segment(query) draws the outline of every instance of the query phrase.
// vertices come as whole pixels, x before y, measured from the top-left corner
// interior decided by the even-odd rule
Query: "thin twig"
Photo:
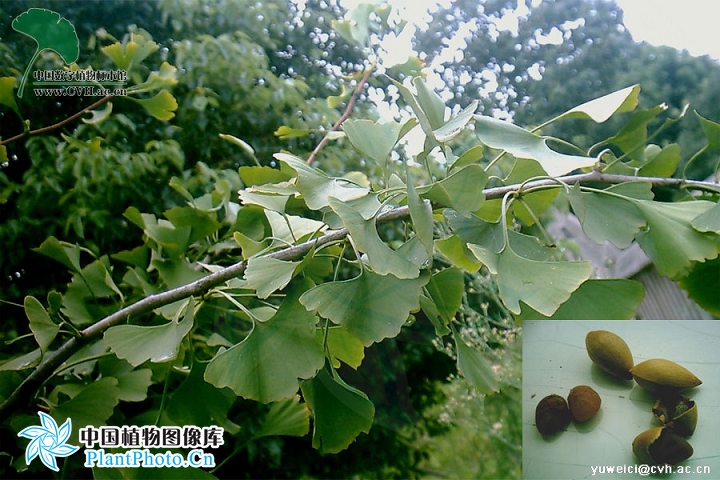
[[[84,108],[73,115],[64,119],[61,121],[55,124],[34,130],[25,131],[22,133],[4,140],[0,141],[0,145],[5,145],[23,138],[47,132],[61,127],[75,120],[85,113],[101,105],[115,96],[113,95],[108,95],[95,102],[89,106]]]
[[[191,283],[156,294],[151,295],[108,316],[81,331],[79,336],[71,338],[56,350],[48,354],[32,373],[24,380],[0,406],[0,416],[4,418],[13,406],[27,404],[27,400],[40,385],[64,362],[87,343],[103,334],[106,330],[127,320],[182,299],[203,294],[212,288],[228,280],[243,275],[248,261],[244,260],[217,271]],[[589,183],[597,182],[615,184],[633,181],[645,181],[655,185],[713,191],[719,191],[720,187],[717,183],[658,177],[642,177],[608,174],[597,171],[592,172],[486,189],[481,192],[487,200],[501,198],[509,192],[546,186],[559,185],[558,181],[566,184]],[[349,233],[346,227],[307,241],[261,256],[283,260],[294,260],[300,258],[314,248],[344,239]],[[382,223],[409,217],[409,208],[406,204],[378,215],[377,222]]]
[[[351,114],[354,107],[355,103],[365,84],[374,70],[374,66],[367,70],[356,86],[350,99],[342,115],[328,131],[311,153],[305,162],[309,165],[311,165],[319,153],[329,141],[330,137],[330,133],[337,130]]]

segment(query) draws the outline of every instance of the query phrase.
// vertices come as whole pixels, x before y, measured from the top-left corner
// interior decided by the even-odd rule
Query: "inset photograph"
[[[527,480],[606,478],[636,478],[647,475],[662,475],[662,479],[687,478],[690,473],[700,478],[715,478],[720,472],[720,444],[716,441],[720,427],[720,322],[711,320],[673,321],[555,321],[542,320],[523,322],[523,478]]]

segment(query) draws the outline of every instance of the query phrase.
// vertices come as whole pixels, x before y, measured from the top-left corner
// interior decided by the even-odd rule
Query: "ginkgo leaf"
[[[306,403],[300,403],[300,397],[297,395],[283,401],[273,403],[270,408],[264,419],[260,430],[253,435],[254,439],[266,436],[292,436],[301,437],[309,434],[310,424],[310,411]]]
[[[553,119],[550,123],[565,119],[590,119],[597,123],[603,123],[616,114],[634,110],[638,104],[639,96],[641,89],[639,83],[594,99],[573,108]]]
[[[178,104],[174,96],[166,90],[162,90],[151,98],[143,99],[129,97],[125,97],[134,101],[143,107],[154,117],[160,120],[166,121],[171,119],[175,116],[174,112],[178,109]]]
[[[273,241],[279,246],[285,247],[296,243],[311,234],[321,232],[325,230],[326,226],[323,222],[303,217],[278,213],[270,210],[266,210],[265,214],[268,220],[272,233]]]
[[[64,242],[59,240],[53,236],[49,236],[43,241],[41,245],[33,250],[57,261],[68,267],[71,271],[76,272],[81,271],[80,259],[80,255],[83,250],[81,247]]]
[[[327,333],[327,346],[333,363],[333,367],[340,368],[340,361],[355,369],[360,366],[364,357],[365,347],[360,339],[356,336],[352,334],[345,328],[341,326],[329,326]],[[319,341],[321,341],[325,332],[319,329],[316,334]]]
[[[479,270],[482,265],[468,248],[466,243],[456,235],[452,235],[444,239],[435,240],[434,244],[438,251],[444,255],[453,265],[461,268],[469,272],[475,272]]]
[[[329,177],[325,173],[310,166],[297,157],[286,153],[277,153],[273,156],[284,163],[297,172],[297,180],[296,185],[298,190],[302,195],[309,208],[313,210],[319,210],[329,205],[329,198],[335,198],[342,201],[357,199],[367,195],[369,189],[355,184],[343,179]]]
[[[450,207],[464,215],[468,215],[481,207],[484,201],[484,195],[482,191],[488,180],[487,172],[479,165],[471,164],[460,169],[454,170],[452,174],[442,180],[431,185],[418,188],[418,192],[422,197],[445,206]]]
[[[630,154],[634,158],[642,158],[645,150],[637,148],[647,143],[647,130],[648,124],[656,118],[660,114],[666,111],[668,106],[663,103],[652,108],[640,110],[634,113],[626,125],[615,135],[607,140],[606,143],[612,144],[621,148],[623,152]]]
[[[549,207],[553,202],[559,193],[559,189],[546,189],[534,192],[524,193],[520,200],[512,203],[509,211],[526,225],[530,226],[534,225],[536,221]],[[504,180],[505,184],[520,184],[530,178],[546,175],[542,167],[536,160],[517,158],[511,171]],[[501,202],[501,199],[496,199],[495,202]]]
[[[278,259],[266,257],[256,257],[249,260],[244,276],[247,281],[247,288],[255,289],[259,298],[264,299],[277,290],[284,288],[290,281],[296,268],[301,262],[282,261]]]
[[[709,120],[703,117],[695,110],[695,114],[698,119],[705,134],[706,138],[708,142],[706,148],[711,149],[715,149],[720,148],[720,124]]]
[[[284,140],[302,137],[307,136],[314,131],[310,129],[298,129],[292,128],[284,125],[279,127],[274,133],[280,140]]]
[[[228,390],[216,388],[204,380],[203,376],[206,370],[207,364],[203,362],[194,361],[189,374],[179,386],[174,390],[167,404],[167,415],[179,425],[195,425],[201,427],[215,425],[221,425],[227,418],[228,411],[236,400],[236,396]]]
[[[278,169],[267,166],[241,166],[238,171],[242,182],[247,186],[270,184],[274,184],[287,181],[292,177],[289,173]]]
[[[364,393],[348,385],[336,375],[331,375],[326,369],[322,369],[315,377],[302,383],[301,387],[303,395],[313,414],[313,435],[312,446],[323,453],[336,453],[345,449],[362,433],[368,433],[373,423],[375,413],[375,409],[373,404]]]
[[[434,130],[433,133],[437,141],[441,143],[445,143],[449,142],[460,134],[469,122],[473,119],[473,115],[477,109],[479,102],[475,99],[472,103],[450,119],[450,120]]]
[[[585,234],[594,241],[601,244],[605,241],[609,241],[619,248],[628,248],[634,240],[635,236],[646,222],[645,218],[634,204],[629,200],[605,194],[592,192],[582,192],[579,185],[571,186],[568,197],[574,212],[581,224]]]
[[[712,260],[708,260],[694,263],[688,274],[678,281],[679,285],[688,292],[688,296],[704,309],[716,316],[720,316],[720,287],[720,256]]]
[[[635,315],[637,309],[644,297],[644,288],[642,284],[636,281],[624,279],[590,279],[581,284],[571,295],[569,299],[565,302],[550,316],[543,315],[526,305],[522,306],[522,311],[516,319],[520,321],[544,319],[561,320],[615,320],[632,319]],[[614,300],[610,302],[606,300],[610,298]]]
[[[30,296],[26,296],[24,300],[24,307],[25,313],[29,321],[30,328],[42,352],[46,351],[59,332],[60,326],[54,323],[51,319],[45,307],[34,297]]]
[[[163,62],[158,71],[154,71],[150,72],[146,80],[127,89],[127,93],[137,94],[157,90],[163,88],[171,87],[177,84],[177,68],[167,62]],[[154,41],[146,42],[144,49],[154,51],[153,45]],[[140,62],[143,58],[139,60],[138,57],[133,62]],[[132,38],[137,39],[137,35]]]
[[[694,218],[691,223],[696,230],[700,232],[712,232],[720,235],[720,202],[703,213]]]
[[[508,245],[500,254],[495,254],[479,245],[469,244],[468,247],[486,264],[494,264],[500,296],[510,311],[517,315],[521,312],[520,301],[525,303],[537,311],[547,316],[551,316],[590,275],[591,271],[590,262],[586,261],[539,261],[521,257]]]
[[[380,237],[377,231],[375,218],[367,220],[350,204],[330,198],[329,202],[332,209],[342,219],[358,249],[367,255],[369,265],[377,274],[382,275],[392,274],[399,278],[416,278],[419,274],[419,268],[409,260],[390,248]]]
[[[668,145],[663,148],[655,155],[648,159],[647,163],[638,170],[638,175],[650,177],[671,177],[677,169],[678,164],[681,159],[681,149],[680,145],[674,143]]]
[[[442,99],[433,89],[429,87],[425,79],[421,77],[414,77],[413,84],[417,93],[415,96],[419,106],[426,115],[432,129],[437,129],[443,126],[445,122],[445,113],[446,107],[445,103]]]
[[[477,259],[482,261],[492,273],[497,273],[497,256],[505,246],[505,234],[503,224],[488,222],[474,215],[465,217],[452,210],[448,209],[443,213],[448,225],[455,234],[468,244],[469,249]],[[534,237],[510,230],[506,233],[511,247],[518,255],[528,259],[542,261],[552,260],[556,257],[556,253],[553,249],[545,247]]]
[[[14,86],[16,81],[16,77],[0,77],[0,105],[4,105],[11,108],[16,114],[22,118],[14,96]]]
[[[98,109],[91,111],[92,117],[90,118],[82,118],[82,121],[87,124],[99,124],[108,118],[112,112],[113,107],[111,102],[107,102],[103,109]]]
[[[59,14],[50,10],[39,8],[30,8],[13,20],[12,25],[13,29],[33,39],[37,44],[37,48],[27,67],[19,88],[18,97],[22,97],[26,80],[29,76],[30,69],[41,52],[45,50],[51,50],[60,55],[64,62],[69,65],[77,61],[79,54],[79,40],[74,26]]]
[[[433,252],[433,231],[434,223],[432,211],[432,207],[429,201],[421,199],[417,192],[409,169],[405,168],[408,182],[407,186],[408,206],[415,231],[419,240],[426,249],[428,256],[432,256]]]
[[[462,298],[465,291],[464,277],[461,270],[454,268],[446,268],[432,276],[426,287],[429,294],[437,308],[439,314],[447,325],[454,317],[462,302]]]
[[[429,274],[412,279],[400,279],[390,275],[381,276],[366,269],[361,275],[351,280],[326,283],[310,289],[300,297],[300,302],[309,310],[317,311],[322,317],[327,318],[337,324],[345,326],[349,332],[358,337],[366,346],[397,335],[407,320],[410,312],[418,309],[422,287],[429,281]]]
[[[537,160],[549,176],[560,176],[581,168],[592,167],[596,162],[595,158],[564,154],[554,151],[547,146],[546,139],[508,122],[485,116],[476,116],[476,133],[482,143],[489,147],[506,151],[517,158]]]
[[[76,426],[66,443],[71,444],[78,444],[80,425],[103,426],[113,413],[115,406],[120,402],[118,380],[111,377],[106,377],[91,382],[71,399],[56,406],[52,406],[50,414],[58,423],[65,422],[68,418],[72,418],[72,424]]]
[[[457,356],[457,366],[458,370],[468,382],[480,391],[484,393],[489,393],[498,391],[496,376],[481,352],[466,345],[458,333],[453,328],[453,337],[455,341]]]
[[[109,57],[118,68],[127,71],[131,69],[133,65],[137,65],[154,52],[160,48],[156,42],[146,38],[142,35],[136,33],[132,35],[131,40],[125,43],[116,42],[110,45],[101,48],[102,53]]]
[[[148,360],[158,363],[174,360],[177,356],[181,342],[193,326],[194,308],[194,303],[192,299],[185,301],[185,314],[182,321],[172,321],[164,325],[152,326],[122,325],[111,327],[103,333],[105,342],[116,355],[136,367]]]
[[[323,365],[325,359],[321,345],[315,340],[314,331],[317,318],[297,302],[299,295],[311,283],[308,281],[298,283],[290,289],[285,299],[273,317],[263,322],[255,322],[252,332],[240,343],[216,355],[208,364],[204,377],[207,382],[219,388],[228,387],[239,396],[265,403],[282,401],[293,397],[297,391],[301,380],[313,377]]]
[[[399,134],[402,128],[402,124],[392,121],[384,123],[379,123],[364,119],[356,120],[348,119],[343,124],[343,129],[347,135],[351,143],[360,151],[382,165],[385,161],[397,142]]]
[[[639,232],[636,238],[646,254],[651,258],[661,274],[672,278],[682,274],[690,265],[692,261],[701,261],[718,257],[718,242],[714,236],[699,232],[690,224],[695,218],[713,208],[716,204],[702,200],[678,203],[664,203],[642,200],[633,200],[635,204],[647,220],[647,228]]]

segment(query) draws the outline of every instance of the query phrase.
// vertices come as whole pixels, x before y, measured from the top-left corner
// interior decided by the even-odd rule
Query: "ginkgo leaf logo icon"
[[[60,428],[53,418],[43,412],[38,412],[42,426],[31,426],[24,429],[17,434],[32,440],[26,448],[25,459],[28,466],[34,458],[39,456],[43,464],[54,471],[59,471],[55,457],[66,457],[76,452],[80,448],[65,443],[71,434],[71,421],[70,417]]]
[[[37,48],[26,70],[20,85],[18,97],[22,98],[25,83],[32,66],[42,51],[51,50],[59,54],[66,64],[71,64],[77,61],[80,52],[79,47],[79,40],[74,26],[66,19],[56,12],[40,8],[31,8],[24,13],[15,18],[11,24],[13,29],[33,39],[37,44]]]

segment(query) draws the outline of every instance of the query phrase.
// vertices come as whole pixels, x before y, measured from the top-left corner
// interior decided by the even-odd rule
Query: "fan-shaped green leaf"
[[[416,97],[418,104],[427,117],[433,130],[442,127],[444,124],[446,105],[440,96],[432,89],[428,85],[423,77],[414,77],[413,84],[417,93]]]
[[[360,365],[364,357],[365,348],[361,340],[356,336],[352,334],[345,328],[341,326],[329,326],[327,333],[327,345],[331,358],[333,367],[340,368],[340,360],[356,370]],[[323,342],[324,330],[317,330],[316,335],[318,341]]]
[[[412,279],[399,279],[391,275],[382,276],[366,270],[361,275],[351,280],[327,283],[315,287],[306,292],[300,297],[300,301],[307,309],[317,311],[321,316],[346,327],[348,331],[359,338],[366,347],[385,338],[395,337],[407,320],[410,312],[419,309],[419,299],[423,286],[429,281],[429,276],[425,275]]]
[[[450,322],[454,317],[461,304],[463,295],[465,291],[464,278],[462,271],[455,268],[446,268],[432,276],[426,287],[429,294],[437,308],[438,312],[446,324]]]
[[[24,300],[24,307],[25,313],[29,321],[30,328],[42,352],[45,352],[57,335],[59,331],[60,327],[52,321],[47,311],[39,301],[34,297],[30,296],[26,296]]]
[[[606,143],[612,144],[621,148],[624,153],[631,154],[632,158],[642,158],[644,154],[644,150],[638,148],[645,145],[647,141],[647,125],[660,114],[666,111],[668,107],[666,104],[661,104],[652,108],[640,110],[634,113],[626,125],[615,135],[607,140]]]
[[[107,102],[105,106],[102,110],[98,109],[91,112],[92,116],[91,118],[82,118],[82,121],[87,124],[98,124],[109,118],[112,111],[113,107],[111,102]]]
[[[479,101],[475,100],[463,110],[453,117],[450,120],[434,130],[433,133],[437,141],[441,143],[445,143],[449,142],[462,132],[466,126],[473,117],[473,115],[477,109]]]
[[[594,192],[582,192],[578,184],[570,189],[568,197],[574,212],[581,223],[583,230],[588,237],[600,244],[606,241],[610,241],[619,248],[628,248],[632,243],[635,236],[646,222],[645,218],[632,202],[623,198]]]
[[[373,271],[381,275],[392,274],[399,278],[416,278],[419,274],[419,268],[409,260],[390,248],[380,237],[376,228],[376,222],[374,218],[367,220],[350,204],[330,198],[330,205],[337,215],[342,219],[357,247],[360,251],[367,254],[368,262]]]
[[[348,385],[336,375],[331,375],[326,369],[322,369],[313,379],[303,382],[301,386],[303,395],[307,402],[313,414],[314,424],[312,445],[323,453],[337,453],[347,448],[360,433],[368,433],[373,423],[375,413],[375,409],[373,404],[364,393]]]
[[[221,425],[226,421],[228,412],[236,399],[235,395],[227,390],[219,389],[205,381],[203,377],[207,364],[199,361],[195,361],[188,376],[173,392],[167,405],[167,415],[179,425],[192,425],[201,426]]]
[[[141,105],[154,117],[160,120],[166,121],[173,118],[178,107],[177,102],[173,95],[166,90],[162,90],[152,98],[145,99],[141,99],[130,97],[126,97]]]
[[[237,395],[264,403],[282,401],[293,397],[298,389],[300,379],[310,379],[323,366],[324,358],[322,347],[315,339],[314,332],[316,317],[305,309],[298,301],[299,294],[309,285],[310,281],[300,282],[290,289],[285,299],[273,317],[264,322],[256,322],[250,334],[240,343],[218,354],[209,362],[204,377],[207,382],[219,388],[230,387]]]
[[[453,337],[455,342],[457,355],[457,367],[459,372],[464,376],[467,381],[481,392],[488,393],[498,391],[497,380],[490,366],[480,351],[469,347],[465,344],[459,334],[453,330]]]
[[[720,316],[720,288],[720,257],[710,260],[694,263],[688,274],[679,280],[680,286],[688,292],[688,296],[704,309],[716,316]]]
[[[638,99],[641,89],[639,83],[589,101],[575,107],[553,119],[550,123],[565,119],[590,119],[597,123],[603,123],[617,113],[629,112],[635,109],[638,103]]]
[[[14,90],[14,86],[16,81],[16,77],[0,77],[0,105],[4,105],[10,107],[18,116],[22,118],[15,99]]]
[[[493,263],[497,274],[497,281],[500,297],[511,312],[517,314],[521,313],[520,300],[546,316],[552,315],[591,274],[590,262],[584,261],[562,262],[552,261],[539,261],[521,257],[509,246],[493,258],[493,253],[479,245],[469,244],[468,246],[484,264]]]
[[[64,423],[68,418],[72,418],[72,423],[75,427],[66,443],[78,444],[80,425],[84,426],[91,425],[96,427],[106,425],[106,421],[113,414],[115,406],[119,403],[119,393],[118,380],[111,377],[105,377],[90,383],[71,399],[59,405],[51,407],[51,416],[60,424]]]
[[[513,124],[490,117],[476,115],[476,133],[483,144],[489,147],[506,151],[517,158],[537,160],[549,176],[560,176],[581,168],[592,167],[596,162],[595,158],[564,154],[556,152],[548,147],[545,139]]]
[[[714,259],[718,254],[718,245],[717,236],[699,232],[690,224],[695,218],[713,208],[716,204],[706,201],[695,201],[679,203],[664,203],[642,200],[633,200],[635,204],[647,220],[647,228],[639,232],[636,239],[647,255],[651,258],[661,274],[672,278],[681,275],[690,265],[692,261],[703,261],[707,259]]]
[[[476,272],[482,265],[471,251],[467,248],[467,244],[455,234],[444,239],[435,240],[435,247],[455,266],[463,269],[469,272]]]
[[[359,186],[343,179],[329,177],[324,173],[308,165],[296,156],[284,153],[277,153],[273,156],[284,163],[297,172],[297,188],[302,195],[309,208],[316,211],[329,206],[329,198],[332,197],[342,201],[346,201],[361,198],[369,192],[368,188]]]
[[[632,319],[635,315],[637,309],[644,297],[644,288],[642,284],[636,281],[624,279],[590,279],[581,284],[579,288],[572,293],[569,299],[565,302],[550,316],[543,315],[526,305],[522,305],[522,311],[517,319],[521,321],[528,320],[548,319],[559,320],[615,320]],[[611,298],[612,302],[606,301]]]
[[[712,232],[720,235],[720,202],[703,213],[694,218],[691,223],[695,229],[701,232]]]
[[[301,437],[309,434],[310,422],[310,411],[307,405],[300,402],[300,397],[296,395],[291,398],[280,402],[273,403],[265,417],[261,428],[258,432],[254,434],[254,438],[258,438],[266,436],[294,436]]]
[[[431,185],[418,188],[418,192],[422,197],[445,206],[450,207],[464,215],[468,215],[481,207],[484,201],[483,189],[487,183],[488,177],[484,169],[480,165],[472,164],[455,171],[450,175],[442,180]]]
[[[720,148],[720,124],[709,120],[703,117],[695,111],[696,116],[700,122],[705,135],[708,142],[707,148],[712,149]]]
[[[663,148],[655,155],[648,159],[647,163],[640,168],[638,175],[650,177],[671,177],[677,169],[677,166],[681,158],[681,147],[677,144],[673,143],[668,145]]]
[[[408,203],[410,214],[417,237],[426,249],[428,256],[432,256],[433,252],[433,231],[434,223],[432,211],[432,207],[429,202],[421,199],[416,190],[410,171],[406,168],[407,179],[408,181],[407,187]]]
[[[278,259],[265,257],[257,257],[249,260],[247,268],[244,275],[247,282],[247,288],[255,289],[259,298],[264,299],[277,290],[284,288],[290,281],[296,268],[301,262],[282,261]]]
[[[347,119],[343,124],[343,129],[354,146],[360,151],[382,165],[386,161],[388,156],[394,147],[398,140],[398,136],[402,128],[402,124],[392,121],[384,123],[380,123],[362,119],[358,120]]]
[[[101,51],[112,60],[118,68],[123,70],[128,71],[135,65],[140,63],[151,54],[159,49],[158,44],[151,40],[147,39],[143,36],[137,33],[132,35],[131,40],[124,44],[117,42],[111,45],[101,48]]]
[[[186,302],[184,318],[180,321],[172,321],[164,325],[152,326],[122,325],[111,327],[104,333],[104,341],[118,357],[126,360],[135,367],[149,360],[155,363],[159,363],[174,360],[177,356],[181,342],[193,326],[194,308],[194,302],[190,300]]]

